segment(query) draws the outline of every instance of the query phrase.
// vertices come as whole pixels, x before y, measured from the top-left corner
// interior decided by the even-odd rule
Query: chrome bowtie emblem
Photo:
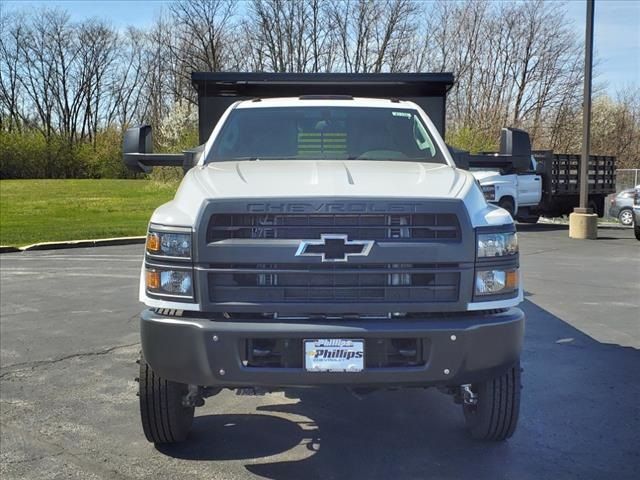
[[[375,241],[363,241],[355,240],[349,241],[347,235],[331,234],[323,234],[319,240],[303,240],[300,244],[295,256],[320,256],[322,262],[346,262],[350,256],[368,256]]]

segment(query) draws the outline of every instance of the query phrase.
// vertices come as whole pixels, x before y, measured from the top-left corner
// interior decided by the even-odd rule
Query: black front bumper
[[[478,382],[498,375],[519,358],[523,340],[525,315],[519,308],[512,308],[503,312],[487,314],[471,312],[463,315],[446,315],[407,320],[348,320],[315,322],[307,321],[269,321],[257,319],[253,321],[214,321],[209,319],[165,316],[146,309],[141,316],[141,342],[145,359],[156,373],[166,379],[178,382],[206,386],[227,387],[243,387],[256,386],[269,387],[335,385],[368,386],[411,386],[456,385]],[[244,364],[248,342],[261,339],[291,339],[296,346],[296,341],[318,338],[365,339],[365,358],[370,342],[386,339],[414,339],[421,347],[422,360],[421,365],[367,368],[360,372],[308,372],[301,365],[294,368],[288,367],[251,366]]]

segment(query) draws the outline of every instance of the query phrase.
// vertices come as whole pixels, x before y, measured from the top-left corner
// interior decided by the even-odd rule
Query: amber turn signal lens
[[[153,232],[151,232],[147,234],[146,247],[147,251],[154,252],[160,252],[160,237],[157,233]]]
[[[146,270],[146,288],[150,290],[156,290],[160,288],[160,272],[152,270]]]
[[[505,288],[510,289],[514,289],[514,290],[518,288],[518,271],[516,270],[506,271],[506,277]]]
[[[507,270],[497,269],[495,270],[480,270],[476,271],[475,290],[475,295],[500,295],[512,293],[518,290],[519,279],[518,270]]]

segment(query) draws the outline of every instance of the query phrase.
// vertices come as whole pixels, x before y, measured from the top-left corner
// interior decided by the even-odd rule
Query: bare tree
[[[21,96],[19,76],[20,66],[20,44],[24,41],[25,31],[23,24],[25,18],[21,15],[0,15],[0,57],[4,59],[0,64],[0,130],[6,130],[10,132],[15,129],[20,130],[22,125]]]
[[[343,71],[355,73],[375,73],[402,70],[411,64],[410,49],[415,31],[415,15],[417,11],[417,4],[410,0],[360,0],[356,1],[332,0],[330,4],[329,15],[335,38],[335,45],[339,52],[339,59],[336,64],[337,68]]]
[[[564,4],[543,0],[494,2],[489,0],[436,0],[433,4],[410,0],[252,0],[241,5],[232,0],[178,0],[170,4],[149,28],[117,31],[99,19],[72,22],[65,10],[45,8],[35,12],[4,12],[0,17],[0,130],[14,134],[38,131],[49,145],[62,142],[70,150],[79,144],[92,143],[96,149],[98,137],[140,121],[169,126],[166,145],[191,139],[178,131],[194,129],[196,93],[191,84],[192,71],[344,72],[363,73],[414,71],[452,71],[457,80],[448,97],[448,130],[478,145],[487,145],[503,125],[513,125],[528,129],[535,146],[569,152],[579,150],[581,109],[582,49],[567,18]],[[593,146],[598,152],[618,155],[622,164],[629,166],[640,159],[640,93],[630,88],[615,99],[600,98],[594,105]],[[52,148],[47,148],[47,175],[54,175],[60,166],[53,161]]]
[[[148,105],[148,98],[145,90],[149,80],[150,73],[146,66],[145,60],[148,50],[147,39],[142,31],[129,26],[124,34],[120,36],[117,51],[117,58],[109,74],[108,89],[108,96],[111,100],[108,106],[105,118],[105,123],[108,127],[114,124],[123,128],[135,121],[142,121]]]
[[[175,97],[183,97],[194,100],[191,87],[191,71],[220,71],[225,69],[231,57],[231,46],[234,41],[232,34],[236,29],[233,20],[236,4],[233,0],[180,0],[170,4],[169,9],[172,16],[169,27],[165,32],[164,45],[168,48],[171,58],[164,69],[171,68],[174,79],[173,89]],[[163,57],[162,62],[169,60]]]
[[[333,55],[331,44],[331,33],[326,9],[320,0],[310,0],[306,2],[297,2],[286,0],[254,0],[250,5],[248,18],[243,24],[243,29],[248,39],[250,64],[255,65],[255,69],[279,72],[315,72],[331,70]]]

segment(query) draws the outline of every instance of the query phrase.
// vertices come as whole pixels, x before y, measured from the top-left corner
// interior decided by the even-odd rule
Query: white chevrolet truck
[[[502,131],[500,152],[494,153],[470,154],[456,149],[451,149],[459,165],[470,171],[478,181],[487,201],[505,209],[517,220],[526,223],[536,223],[541,216],[554,217],[570,214],[579,204],[580,179],[579,175],[580,155],[556,154],[551,151],[536,151],[532,156],[528,135],[521,130],[505,128]],[[604,206],[606,197],[616,191],[616,158],[611,156],[591,155],[589,159],[588,172],[588,207],[601,218],[605,212]],[[519,144],[515,155],[511,144],[515,138]]]
[[[248,392],[341,385],[356,392],[372,390],[437,387],[461,405],[469,432],[477,439],[504,440],[513,435],[519,416],[521,357],[525,317],[517,305],[523,300],[517,236],[512,218],[504,209],[488,204],[472,174],[456,167],[436,125],[418,104],[433,97],[412,91],[438,82],[427,75],[294,76],[257,74],[255,90],[272,94],[232,102],[213,124],[207,141],[195,150],[178,155],[152,153],[149,127],[132,128],[125,134],[124,161],[133,169],[148,171],[150,166],[183,164],[187,172],[173,200],[157,208],[150,220],[138,296],[147,307],[141,315],[140,408],[143,431],[150,442],[165,443],[186,440],[194,415],[194,408],[225,388]],[[237,97],[248,97],[246,75],[236,82],[217,73],[213,97],[229,100],[229,91],[237,87]],[[359,98],[350,94],[361,91],[385,98]],[[200,98],[201,123],[207,106],[207,98]],[[283,92],[291,94],[282,98],[269,98]]]
[[[487,201],[498,205],[515,217],[517,211],[521,216],[527,211],[537,209],[542,198],[542,187],[541,176],[535,173],[535,159],[531,157],[531,171],[525,173],[505,172],[498,169],[487,169],[481,166],[472,167],[469,169],[479,183]],[[539,215],[534,216],[536,222]]]

